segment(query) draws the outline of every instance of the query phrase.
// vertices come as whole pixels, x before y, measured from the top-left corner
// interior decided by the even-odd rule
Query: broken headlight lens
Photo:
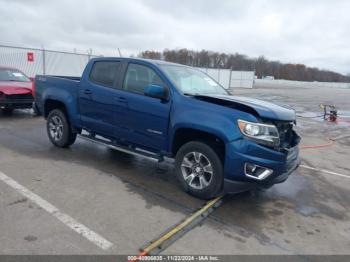
[[[267,124],[255,123],[242,120],[238,120],[238,126],[243,135],[257,143],[265,145],[272,147],[278,146],[280,142],[278,130],[277,130],[276,126]]]

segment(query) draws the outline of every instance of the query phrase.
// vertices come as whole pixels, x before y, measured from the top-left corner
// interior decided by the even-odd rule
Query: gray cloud
[[[338,71],[344,73],[350,73],[350,34],[348,34],[350,1],[300,0],[291,1],[263,0],[252,1],[208,0],[177,1],[145,0],[122,1],[110,0],[89,1],[77,0],[73,1],[63,0],[33,1],[19,0],[0,0],[0,42],[3,43],[37,47],[43,45],[47,48],[69,50],[75,48],[84,51],[91,47],[95,53],[103,53],[109,55],[117,55],[116,48],[119,47],[125,55],[136,54],[140,51],[147,49],[163,50],[165,48],[177,48],[184,47],[197,50],[204,49],[233,53],[237,52],[253,56],[263,55],[270,59],[275,59],[284,62],[304,63],[311,66]]]

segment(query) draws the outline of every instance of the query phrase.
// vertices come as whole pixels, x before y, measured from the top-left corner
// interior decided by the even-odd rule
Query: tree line
[[[255,71],[256,76],[259,78],[266,76],[272,76],[276,79],[280,79],[302,81],[339,82],[350,82],[350,75],[346,76],[329,70],[323,70],[313,67],[308,67],[303,64],[282,63],[278,61],[271,61],[262,56],[256,58],[252,58],[238,53],[230,54],[216,52],[204,50],[198,51],[189,50],[184,48],[185,49],[166,49],[161,52],[157,51],[149,50],[144,51],[139,54],[139,57],[151,59],[155,59],[168,61],[196,67],[213,68],[230,69],[240,71]]]

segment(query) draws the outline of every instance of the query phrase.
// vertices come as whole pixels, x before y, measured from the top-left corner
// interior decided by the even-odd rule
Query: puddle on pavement
[[[271,227],[280,233],[284,230],[282,221],[286,215],[294,211],[297,217],[292,219],[297,221],[300,217],[311,217],[319,215],[341,220],[346,218],[346,207],[350,201],[350,196],[349,192],[332,184],[318,174],[313,175],[309,170],[306,176],[295,173],[284,183],[275,186],[267,190],[230,196],[220,208],[215,212],[213,216],[236,230],[243,239],[253,235],[263,243],[269,242],[269,237],[264,234],[266,227]],[[202,205],[205,201],[198,200],[182,192],[175,179],[172,164],[159,164],[113,150],[82,140],[78,140],[75,146],[68,150],[57,149],[50,145],[47,139],[43,142],[42,138],[45,133],[43,125],[40,132],[36,134],[27,134],[28,137],[34,137],[33,142],[37,143],[39,150],[33,150],[33,145],[25,142],[21,143],[16,142],[12,137],[1,142],[9,148],[29,157],[37,158],[41,160],[50,159],[73,162],[78,164],[95,168],[110,176],[114,176],[123,181],[131,193],[139,195],[146,203],[145,208],[150,208],[158,206],[175,211],[187,213]],[[314,116],[317,112],[303,112],[308,116]],[[331,205],[338,203],[338,208]]]
[[[302,111],[304,112],[297,112],[297,117],[308,118],[316,118],[314,119],[321,118],[323,121],[323,114],[315,112],[308,112]]]
[[[350,195],[348,190],[338,187],[323,177],[313,171],[308,171],[304,173],[304,170],[299,169],[284,183],[278,184],[267,190],[258,190],[251,193],[246,193],[229,196],[225,204],[216,211],[214,215],[218,220],[223,222],[230,227],[235,228],[239,235],[244,238],[248,238],[252,235],[263,244],[269,244],[271,235],[267,233],[272,230],[278,234],[282,234],[287,230],[286,225],[296,223],[308,224],[310,219],[321,218],[331,223],[335,220],[343,222],[349,219],[349,209]]]

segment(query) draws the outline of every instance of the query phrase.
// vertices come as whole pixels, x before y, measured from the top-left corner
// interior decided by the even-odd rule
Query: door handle
[[[92,93],[92,91],[88,89],[85,89],[84,92],[84,94],[89,95],[93,94]]]
[[[118,97],[118,101],[124,103],[128,102],[126,101],[128,100],[124,97]]]

